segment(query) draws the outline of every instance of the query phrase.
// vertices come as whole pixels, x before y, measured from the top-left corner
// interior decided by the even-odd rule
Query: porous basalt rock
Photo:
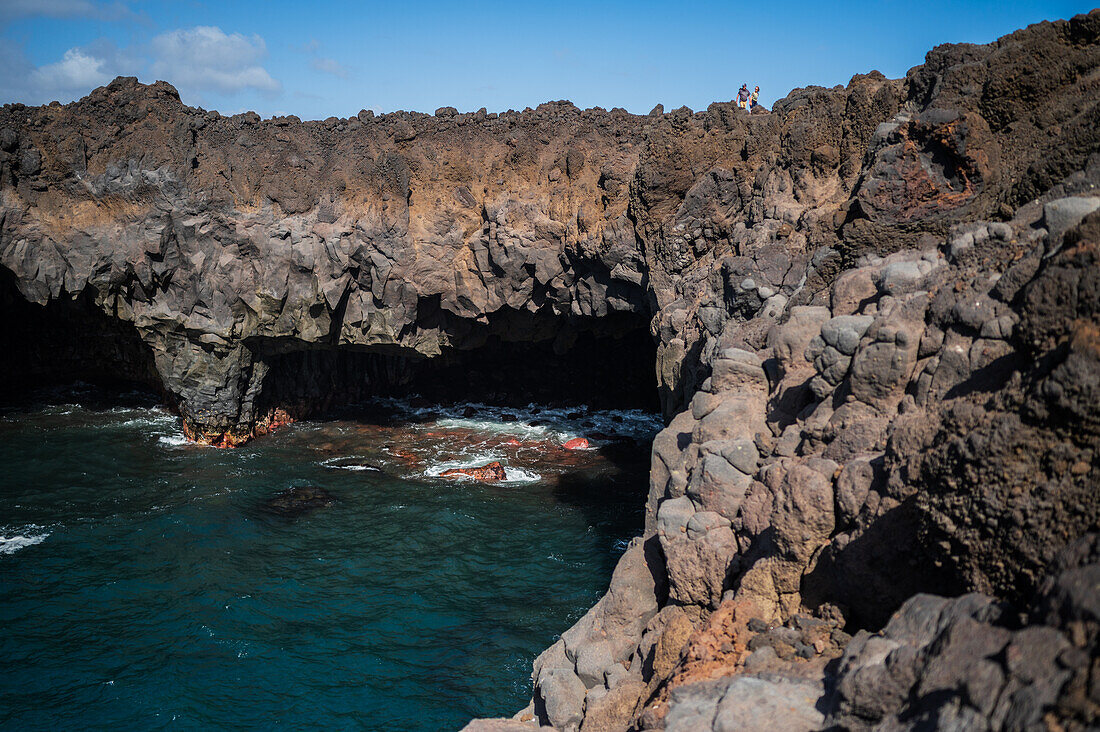
[[[499,461],[494,461],[482,466],[448,469],[439,474],[443,477],[465,477],[484,482],[493,482],[505,480],[507,477],[505,470]]]
[[[670,600],[635,639],[631,676],[647,685],[622,729],[765,729],[781,722],[791,729],[964,727],[1016,730],[1038,724],[1083,729],[1097,720],[1086,679],[1097,650],[1087,630],[1068,631],[1028,610],[1043,586],[1066,586],[1051,558],[1098,522],[1095,410],[1100,352],[1094,345],[1100,292],[1094,285],[1100,182],[1100,137],[1072,109],[1097,110],[1100,93],[1090,76],[1100,65],[1100,12],[1033,27],[986,47],[941,47],[899,87],[870,76],[832,94],[892,101],[846,169],[844,147],[825,139],[835,127],[820,124],[805,172],[788,180],[791,200],[767,183],[793,166],[759,167],[752,188],[737,187],[737,172],[696,176],[672,204],[644,186],[703,168],[686,143],[664,142],[669,155],[651,172],[643,156],[636,181],[639,233],[647,245],[651,283],[670,283],[654,319],[663,404],[681,410],[654,442],[646,530],[662,550]],[[1057,48],[1070,54],[1052,68],[1040,121],[1023,104],[973,95],[1008,82],[999,76]],[[1075,618],[1100,595],[1083,568],[1063,595]],[[793,106],[809,117],[831,96],[780,101],[768,122],[786,126]],[[799,617],[829,629],[812,643],[798,631]],[[798,213],[783,226],[766,219],[785,205]],[[729,249],[709,245],[707,230],[729,236]],[[1067,124],[1068,140],[1043,125],[1055,117]],[[779,160],[795,151],[788,137],[773,147]],[[899,641],[902,626],[919,629],[920,641]],[[725,231],[719,222],[724,211],[737,211]]]
[[[385,393],[465,355],[547,344],[550,356],[650,329],[657,396],[669,423],[653,442],[644,532],[622,556],[605,596],[534,663],[532,706],[517,720],[481,724],[482,728],[647,729],[804,728],[1087,728],[1097,723],[1096,540],[1073,543],[1100,524],[1100,428],[1095,411],[1100,394],[1100,10],[1064,21],[1034,25],[987,45],[938,46],[902,80],[859,74],[846,87],[797,89],[766,113],[747,114],[728,103],[639,116],[553,103],[523,113],[360,116],[359,125],[219,116],[183,106],[171,86],[120,79],[72,105],[34,109],[10,104],[0,112],[0,260],[12,293],[45,307],[74,298],[137,335],[127,341],[104,329],[101,353],[120,358],[151,357],[131,374],[157,380],[196,439],[232,444],[274,420],[301,416],[326,395]]]
[[[859,632],[846,649],[838,667],[835,697],[828,700],[829,723],[844,729],[920,728],[961,727],[971,729],[1093,728],[1100,717],[1100,695],[1096,691],[1097,581],[1100,577],[1096,534],[1089,534],[1062,551],[1029,608],[1024,625],[1006,616],[1006,609],[987,596],[971,593],[954,599],[919,594],[906,601],[880,633]]]
[[[120,78],[70,106],[36,108],[8,104],[0,113],[6,148],[0,155],[0,260],[27,301],[40,304],[79,295],[133,328],[152,353],[159,380],[178,406],[190,436],[202,441],[236,444],[252,435],[276,407],[305,411],[290,395],[274,405],[264,397],[269,375],[289,353],[370,353],[378,363],[346,387],[350,397],[406,387],[407,362],[454,355],[505,341],[544,342],[563,354],[586,332],[605,339],[645,328],[649,313],[644,260],[628,216],[629,181],[644,139],[643,117],[579,110],[568,103],[548,103],[529,113],[508,113],[491,118],[468,115],[387,114],[355,129],[325,123],[226,117],[183,106],[171,86]],[[548,172],[559,169],[566,173],[552,182]]]

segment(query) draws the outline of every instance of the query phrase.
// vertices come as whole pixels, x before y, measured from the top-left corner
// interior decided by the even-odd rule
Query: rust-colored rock
[[[444,471],[439,475],[446,477],[452,477],[463,476],[486,482],[493,482],[506,480],[507,476],[504,468],[499,461],[493,461],[483,466],[464,468],[455,468]]]

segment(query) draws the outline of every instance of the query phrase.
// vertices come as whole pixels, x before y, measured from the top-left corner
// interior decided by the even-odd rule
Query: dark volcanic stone
[[[317,509],[332,506],[335,502],[335,497],[325,489],[315,486],[297,486],[283,490],[264,504],[267,510],[283,517],[296,518]]]

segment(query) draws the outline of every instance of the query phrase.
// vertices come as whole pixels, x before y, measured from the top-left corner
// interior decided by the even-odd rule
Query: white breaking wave
[[[511,422],[505,422],[499,419],[485,418],[444,417],[439,419],[434,423],[437,427],[449,429],[464,429],[484,433],[514,436],[518,438],[537,439],[560,438],[564,433],[552,429],[546,425],[532,425],[518,419]]]
[[[535,472],[516,467],[503,465],[503,457],[490,453],[467,457],[466,459],[446,461],[432,465],[423,473],[428,477],[439,477],[445,471],[458,468],[469,468],[480,467],[494,461],[501,462],[507,478],[499,483],[520,484],[535,482],[541,479],[541,475]],[[473,480],[464,476],[457,477]]]
[[[564,407],[545,407],[530,403],[525,407],[502,407],[473,402],[447,406],[435,405],[413,408],[406,399],[378,399],[375,403],[386,406],[398,413],[418,417],[434,417],[434,425],[443,428],[462,428],[480,432],[511,435],[520,438],[565,441],[569,439],[600,434],[616,439],[650,440],[665,426],[659,415],[639,410],[591,410],[584,406]],[[464,415],[468,409],[476,412],[468,417]]]
[[[130,417],[119,423],[117,427],[138,429],[150,437],[156,437],[159,443],[175,447],[192,444],[184,435],[180,427],[178,418],[174,415],[161,408],[123,409],[115,410],[121,417]]]
[[[433,464],[426,469],[425,475],[429,477],[437,477],[447,470],[453,469],[479,467],[494,461],[501,461],[502,457],[492,453],[483,453],[459,459],[445,461]]]
[[[50,531],[42,531],[43,527],[31,524],[15,530],[14,535],[9,536],[6,528],[0,536],[0,555],[12,554],[19,550],[42,542],[50,535]]]
[[[535,472],[505,465],[506,483],[531,483],[540,480],[541,476]]]
[[[349,462],[358,458],[353,457],[338,457],[326,459],[319,463],[327,468],[354,471],[369,471],[380,472],[381,468],[368,464]]]
[[[120,423],[118,427],[138,427],[162,430],[166,428],[172,428],[176,427],[177,421],[176,417],[166,413],[132,418]]]

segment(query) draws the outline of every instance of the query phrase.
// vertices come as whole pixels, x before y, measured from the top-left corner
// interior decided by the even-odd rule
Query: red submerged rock
[[[589,441],[585,438],[579,437],[568,440],[564,443],[563,447],[568,450],[573,450],[586,449],[590,447]]]
[[[464,476],[483,481],[500,481],[506,479],[506,473],[501,463],[497,461],[493,461],[483,466],[464,468],[456,468],[447,470],[441,473],[441,476],[447,477],[456,476]]]

